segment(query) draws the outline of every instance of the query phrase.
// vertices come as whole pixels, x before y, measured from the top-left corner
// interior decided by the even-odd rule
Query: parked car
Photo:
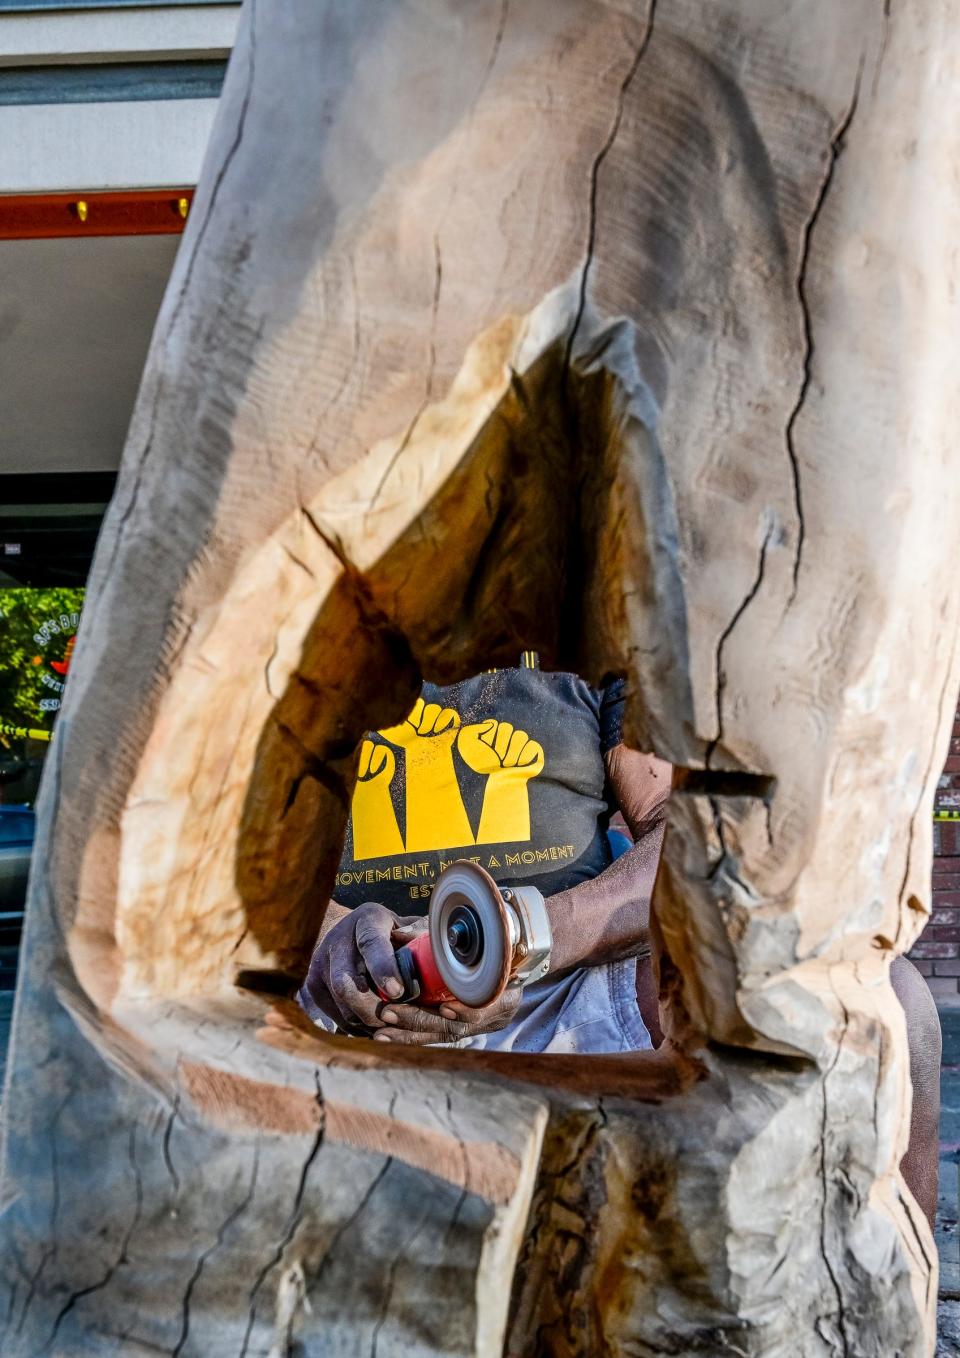
[[[0,991],[12,989],[15,983],[17,954],[21,937],[29,867],[35,832],[35,814],[30,806],[0,804]]]

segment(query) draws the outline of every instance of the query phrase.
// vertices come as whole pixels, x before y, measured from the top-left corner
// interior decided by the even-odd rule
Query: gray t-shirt
[[[401,914],[424,914],[433,882],[447,862],[463,857],[481,863],[501,885],[534,884],[547,897],[598,875],[612,860],[606,833],[609,817],[603,752],[619,742],[622,684],[596,689],[576,675],[524,666],[487,672],[446,688],[425,684],[418,704],[404,723],[366,738],[347,835],[333,898],[349,908],[374,900]]]

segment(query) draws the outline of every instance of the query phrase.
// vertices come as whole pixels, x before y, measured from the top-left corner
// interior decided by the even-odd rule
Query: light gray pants
[[[652,1049],[652,1040],[639,1012],[636,995],[636,959],[628,960],[587,968],[579,968],[558,979],[548,977],[524,990],[520,1008],[510,1025],[502,1030],[463,1039],[454,1044],[462,1048],[492,1051],[587,1053],[605,1053]]]

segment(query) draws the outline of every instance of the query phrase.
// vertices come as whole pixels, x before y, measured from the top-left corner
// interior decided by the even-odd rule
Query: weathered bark
[[[3,1353],[679,1355],[929,1354],[936,1263],[930,1232],[898,1175],[910,1108],[903,1020],[888,983],[889,961],[914,939],[928,912],[929,809],[959,675],[952,556],[960,521],[956,396],[959,38],[949,0],[802,0],[785,8],[752,0],[482,0],[345,4],[249,0],[208,162],[150,355],[45,785],[7,1092],[2,1272]],[[514,657],[534,645],[550,666],[630,675],[629,739],[681,768],[656,895],[668,1050],[654,1057],[542,1058],[398,1052],[317,1034],[282,996],[304,968],[335,870],[361,732],[402,718],[423,675],[445,681]]]

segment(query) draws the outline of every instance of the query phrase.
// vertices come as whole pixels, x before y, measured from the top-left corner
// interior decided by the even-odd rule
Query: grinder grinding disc
[[[514,944],[512,923],[499,888],[488,872],[477,864],[462,859],[446,867],[440,876],[431,897],[429,911],[429,933],[434,962],[448,990],[465,1004],[477,1008],[492,1003],[504,990],[510,975]]]

